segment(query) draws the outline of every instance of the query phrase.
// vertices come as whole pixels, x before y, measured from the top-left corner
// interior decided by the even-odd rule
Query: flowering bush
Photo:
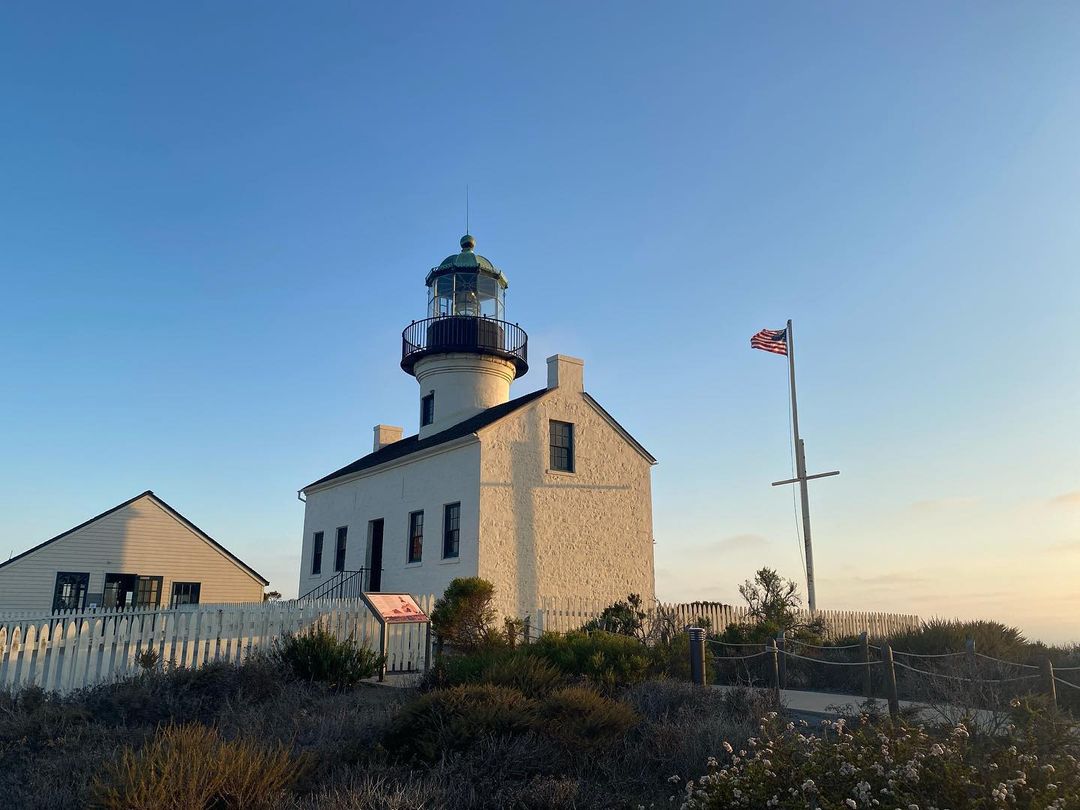
[[[817,808],[821,810],[871,808],[908,810],[1017,808],[1021,810],[1061,810],[1080,806],[1080,739],[1062,721],[1019,703],[1014,706],[1018,723],[1010,724],[1007,735],[975,739],[961,723],[950,729],[932,731],[863,720],[851,727],[842,720],[824,722],[813,733],[803,724],[784,722],[771,712],[761,723],[758,735],[737,751],[725,742],[718,758],[710,758],[706,775],[685,785],[682,807],[686,810],[725,808]]]

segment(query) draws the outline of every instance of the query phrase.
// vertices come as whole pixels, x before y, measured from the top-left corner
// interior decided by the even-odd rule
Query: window
[[[311,575],[317,575],[321,574],[323,546],[323,539],[324,533],[320,531],[313,534],[313,550],[311,570]]]
[[[80,610],[84,609],[89,580],[89,573],[67,572],[58,572],[56,576],[52,611],[69,610]]]
[[[163,577],[157,576],[155,577],[139,577],[137,581],[135,607],[142,608],[160,606]]]
[[[422,556],[424,513],[423,511],[409,513],[408,563],[416,563],[421,562]]]
[[[346,550],[348,526],[336,528],[336,542],[334,571],[339,572],[343,571],[345,566]]]
[[[432,392],[422,397],[421,404],[421,426],[425,426],[433,423],[434,419],[434,393]]]
[[[460,503],[455,503],[444,506],[444,526],[443,549],[443,558],[457,558],[459,554],[460,520]]]
[[[573,424],[559,421],[550,420],[550,469],[557,471],[574,472],[574,447]]]
[[[195,605],[199,603],[200,599],[201,583],[197,582],[174,582],[172,585],[172,592],[170,606],[175,607],[186,605]]]

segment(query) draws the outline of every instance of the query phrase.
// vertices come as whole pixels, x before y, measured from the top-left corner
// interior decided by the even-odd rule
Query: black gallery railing
[[[416,362],[423,357],[434,353],[449,352],[459,352],[492,354],[503,357],[514,363],[519,377],[528,370],[527,348],[528,338],[526,332],[515,324],[487,317],[457,316],[442,316],[415,321],[402,332],[402,368],[411,373]]]

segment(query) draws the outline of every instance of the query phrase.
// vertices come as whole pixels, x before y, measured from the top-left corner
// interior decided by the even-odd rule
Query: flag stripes
[[[788,354],[787,345],[787,333],[786,329],[774,330],[764,329],[752,336],[750,343],[751,347],[765,351],[786,356]]]

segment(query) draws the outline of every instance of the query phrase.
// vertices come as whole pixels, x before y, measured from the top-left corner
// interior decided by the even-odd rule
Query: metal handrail
[[[492,354],[503,357],[513,362],[518,370],[516,376],[522,376],[528,369],[528,334],[516,324],[484,316],[469,316],[453,315],[427,318],[415,321],[404,329],[402,335],[402,368],[411,374],[416,361],[427,355],[443,352],[462,352]]]
[[[308,592],[298,597],[299,601],[311,599],[359,597],[364,592],[364,576],[370,569],[362,568],[354,571],[342,571],[335,573],[333,577],[317,586]]]

